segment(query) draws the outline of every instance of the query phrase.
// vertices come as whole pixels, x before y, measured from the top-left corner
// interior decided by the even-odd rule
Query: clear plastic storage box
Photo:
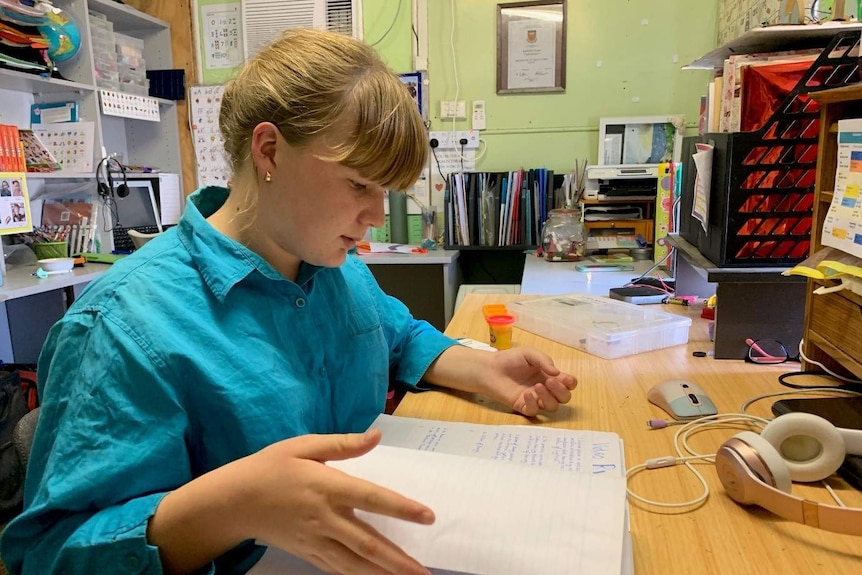
[[[611,359],[687,343],[691,318],[660,311],[650,306],[642,306],[605,298],[579,294],[571,294],[525,301],[507,302],[509,312],[516,317],[515,327],[528,331],[603,358]]]

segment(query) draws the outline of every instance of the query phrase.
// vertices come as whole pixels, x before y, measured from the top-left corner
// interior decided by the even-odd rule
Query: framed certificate
[[[497,94],[544,92],[565,92],[566,18],[566,2],[562,0],[536,0],[501,4],[497,5]]]

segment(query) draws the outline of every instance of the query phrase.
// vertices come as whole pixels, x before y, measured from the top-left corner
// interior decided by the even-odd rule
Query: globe
[[[77,54],[81,44],[80,31],[78,25],[69,13],[58,8],[52,8],[45,15],[45,22],[37,27],[49,45],[48,54],[54,62],[61,62],[69,60]]]

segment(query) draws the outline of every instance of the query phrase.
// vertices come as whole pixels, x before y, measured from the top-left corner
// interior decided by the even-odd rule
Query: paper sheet
[[[33,131],[62,166],[60,171],[82,173],[94,171],[93,157],[95,130],[95,122],[77,122],[73,123],[51,124],[37,124],[32,126]]]
[[[573,473],[524,465],[510,465],[502,472],[500,462],[382,445],[361,458],[329,463],[334,467],[419,500],[434,509],[437,519],[434,525],[423,526],[356,511],[357,515],[424,564],[440,573],[454,572],[481,575],[513,575],[539,573],[546,575],[617,575],[621,572],[625,523],[625,479],[619,475],[599,477],[590,473]],[[287,573],[308,575],[321,573],[315,567],[288,558],[287,554],[270,548],[262,560],[249,572],[254,575],[265,575]],[[293,562],[289,571],[286,564],[288,560]]]
[[[695,192],[691,215],[701,223],[701,226],[705,233],[709,232],[707,226],[712,177],[713,155],[713,146],[706,144],[697,143],[696,147],[698,151],[693,156],[695,166],[697,173],[695,180],[694,191]]]
[[[617,434],[585,430],[569,430],[538,426],[492,426],[430,420],[418,420],[384,415],[380,415],[370,427],[380,429],[383,435],[382,444],[399,447],[474,457],[484,459],[509,461],[536,467],[549,467],[561,470],[623,476],[625,472],[621,440]]]
[[[822,245],[833,247],[858,257],[862,257],[862,182],[862,119],[839,120],[837,162],[834,194],[824,222],[821,239]]]
[[[182,210],[182,197],[180,186],[179,174],[173,174],[165,173],[159,175],[159,186],[160,220],[163,225],[174,225],[178,223]]]

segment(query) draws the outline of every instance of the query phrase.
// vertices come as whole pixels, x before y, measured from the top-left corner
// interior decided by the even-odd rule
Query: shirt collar
[[[186,208],[178,224],[178,237],[188,251],[208,287],[219,300],[223,300],[234,286],[255,271],[267,278],[276,281],[289,281],[259,255],[240,243],[226,236],[214,228],[206,219],[220,208],[226,201],[230,192],[225,188],[212,186],[200,189],[188,197]],[[302,262],[296,282],[300,287],[306,285],[321,268]]]

